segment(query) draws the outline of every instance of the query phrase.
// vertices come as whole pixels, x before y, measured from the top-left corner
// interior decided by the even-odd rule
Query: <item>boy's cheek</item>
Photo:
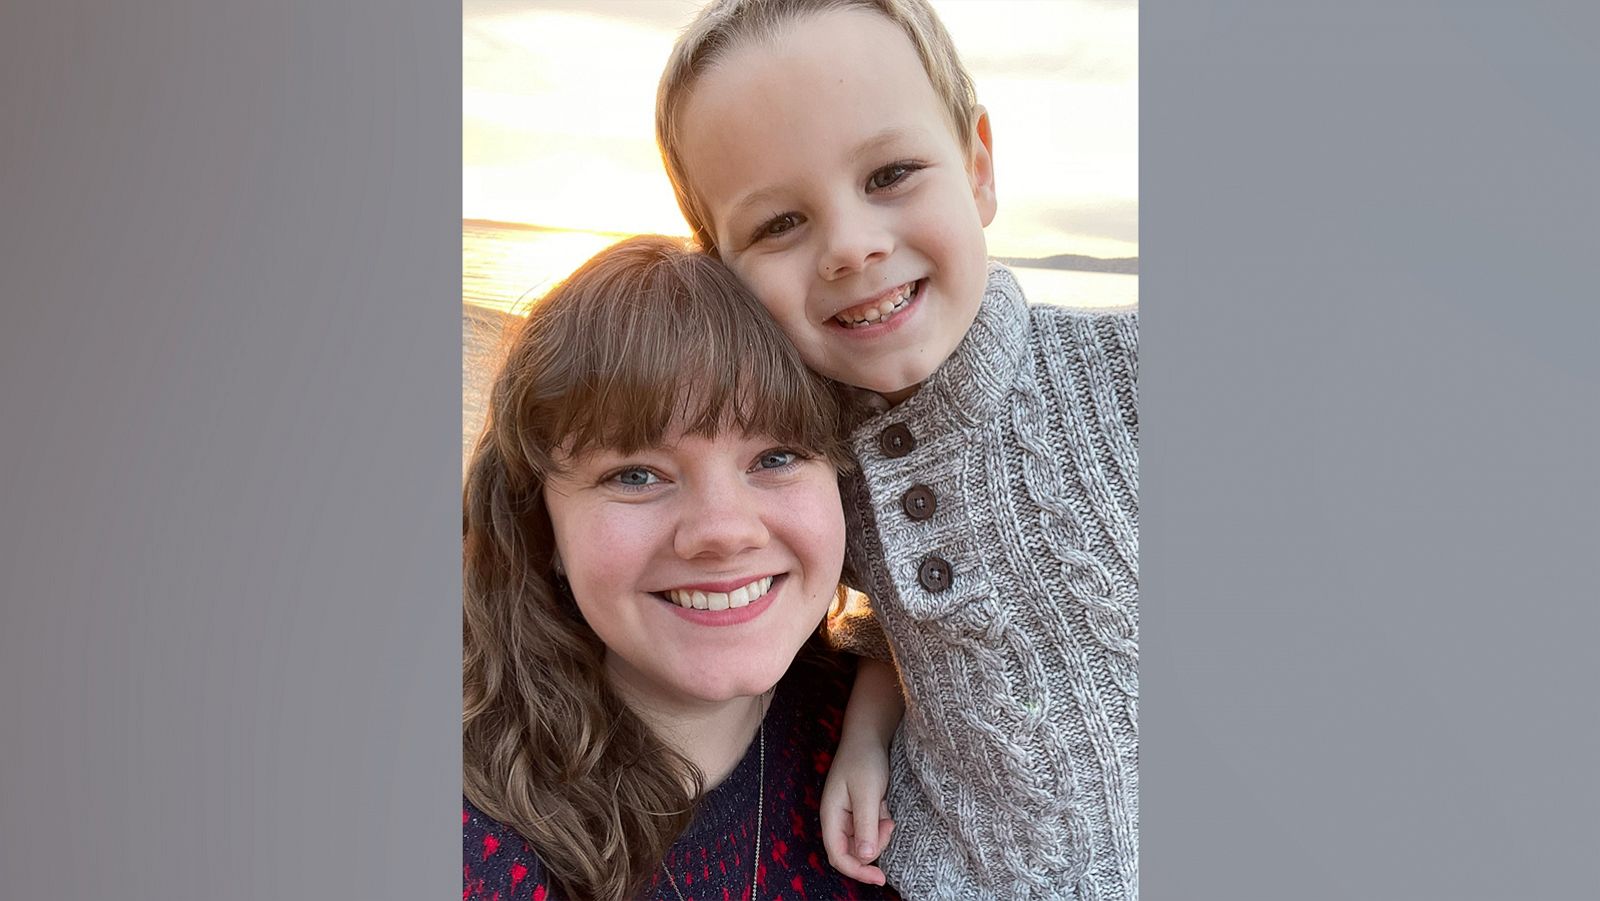
[[[776,266],[759,266],[730,264],[730,268],[756,297],[785,331],[793,341],[802,340],[792,331],[806,323],[807,315],[805,308],[806,286],[798,281],[794,274]]]

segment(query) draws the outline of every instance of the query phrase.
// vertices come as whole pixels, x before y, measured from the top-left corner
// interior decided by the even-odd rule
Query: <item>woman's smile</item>
[[[765,577],[740,587],[731,592],[673,590],[664,595],[672,611],[686,621],[699,625],[716,627],[739,625],[754,620],[767,611],[779,594],[785,581],[785,576]]]
[[[664,593],[667,599],[683,608],[716,611],[743,607],[767,594],[773,583],[773,577],[769,575],[740,582],[730,590],[711,584],[706,584],[670,589]]]

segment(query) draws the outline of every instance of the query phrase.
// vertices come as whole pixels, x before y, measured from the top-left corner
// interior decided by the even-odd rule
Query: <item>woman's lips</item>
[[[772,587],[773,576],[762,576],[740,585],[730,587],[728,591],[704,590],[694,588],[672,589],[664,592],[668,600],[685,609],[720,610],[740,608],[765,595]]]
[[[759,578],[754,584],[767,583],[764,593],[748,598],[741,606],[731,606],[731,592],[723,595],[730,600],[730,606],[722,609],[710,609],[711,593],[691,592],[690,599],[692,605],[695,593],[705,597],[707,605],[705,609],[685,606],[668,596],[679,591],[657,594],[672,612],[683,619],[698,625],[722,627],[741,624],[758,618],[771,606],[788,578],[785,574]]]

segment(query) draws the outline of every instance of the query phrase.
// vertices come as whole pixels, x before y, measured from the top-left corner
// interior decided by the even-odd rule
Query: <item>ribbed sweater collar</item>
[[[879,432],[889,424],[904,423],[911,426],[919,441],[943,432],[965,429],[994,419],[1028,359],[1029,308],[1014,275],[1002,264],[990,262],[986,287],[974,322],[952,353],[929,377],[915,395],[889,410],[881,397],[870,394],[864,402],[869,408],[884,411],[869,417],[852,430],[851,444],[874,440]]]

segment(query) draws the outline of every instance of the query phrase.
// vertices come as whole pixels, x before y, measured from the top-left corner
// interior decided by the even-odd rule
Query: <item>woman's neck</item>
[[[672,748],[692,762],[704,774],[704,788],[710,789],[724,780],[741,760],[756,734],[766,709],[768,693],[716,702],[664,697],[659,693],[643,690],[613,673],[612,684],[628,705]]]

